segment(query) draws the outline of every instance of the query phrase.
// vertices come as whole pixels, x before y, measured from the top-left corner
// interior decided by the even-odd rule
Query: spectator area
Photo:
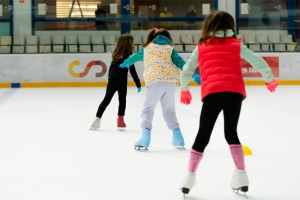
[[[113,52],[115,44],[117,40],[118,35],[70,35],[66,36],[60,35],[42,35],[38,36],[0,36],[0,53],[58,53],[98,53]],[[258,34],[256,35],[252,34],[250,35],[238,35],[238,36],[248,48],[254,51],[292,52],[297,50],[297,43],[293,40],[291,35],[270,35]],[[171,33],[174,48],[179,52],[189,52],[193,51],[197,42],[201,35],[199,34],[190,35],[186,34],[175,34]],[[135,44],[134,49],[136,51],[140,50],[147,39],[147,35],[137,34],[138,35],[133,35]]]

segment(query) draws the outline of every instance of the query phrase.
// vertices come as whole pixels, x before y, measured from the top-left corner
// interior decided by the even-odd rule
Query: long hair
[[[159,32],[155,33],[156,29],[155,27],[154,29],[150,30],[148,34],[146,43],[142,46],[145,47],[154,40],[155,37],[159,35],[162,35],[168,38],[171,42],[172,45],[172,39],[170,34],[166,29],[162,28],[157,29],[158,31]]]
[[[121,57],[125,55],[129,55],[133,54],[133,49],[134,39],[132,35],[128,34],[122,34],[118,39],[115,49],[112,55],[112,60],[115,61],[116,61]]]
[[[232,16],[228,13],[223,11],[214,11],[207,15],[203,23],[202,30],[202,35],[198,42],[200,44],[209,44],[209,43],[213,44],[213,40],[215,36],[217,31],[223,31],[224,35],[223,40],[224,41],[226,37],[226,32],[229,28],[230,29],[234,32],[233,38],[237,38],[237,34],[236,33],[234,20]],[[209,37],[210,39],[211,40],[207,41],[206,41]]]

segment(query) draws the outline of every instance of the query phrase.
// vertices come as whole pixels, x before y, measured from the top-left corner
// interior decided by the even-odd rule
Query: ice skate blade
[[[184,194],[188,194],[190,190],[191,189],[186,188],[182,188],[182,193]]]
[[[173,146],[177,149],[181,150],[185,150],[187,149],[183,146]]]
[[[138,145],[134,145],[134,149],[137,151],[147,151],[150,150],[146,147],[145,147]]]
[[[99,129],[101,127],[97,128],[94,128],[92,127],[88,130],[94,130],[94,131]]]
[[[247,197],[246,193],[248,190],[248,186],[246,186],[236,189],[232,189],[234,190],[232,191],[238,195],[242,196],[248,199],[248,195]],[[243,193],[245,194],[240,194],[239,191],[245,192]]]
[[[118,127],[118,130],[121,131],[125,131],[125,128],[127,127]]]

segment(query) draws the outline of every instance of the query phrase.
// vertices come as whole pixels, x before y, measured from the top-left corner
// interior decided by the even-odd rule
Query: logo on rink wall
[[[95,77],[101,77],[106,74],[107,68],[107,67],[105,63],[101,61],[97,60],[91,61],[87,64],[83,72],[79,73],[78,72],[74,72],[74,67],[81,65],[79,60],[75,60],[69,64],[68,70],[70,75],[77,78],[85,77],[89,72],[92,67],[96,65],[97,65],[101,66],[102,70],[101,72],[97,72],[95,75]]]
[[[253,68],[246,60],[242,60],[242,67],[243,77],[261,77],[261,74],[256,70],[258,69]],[[279,77],[279,57],[262,57],[268,64],[272,71],[275,77]]]

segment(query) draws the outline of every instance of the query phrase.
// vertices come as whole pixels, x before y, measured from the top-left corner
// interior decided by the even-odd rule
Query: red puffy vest
[[[227,37],[223,42],[223,38],[219,38],[215,37],[212,44],[204,44],[198,45],[198,60],[200,68],[200,73],[202,81],[201,86],[201,92],[202,100],[208,95],[213,93],[226,92],[234,92],[242,94],[246,97],[245,85],[242,74],[241,57],[240,58],[241,48],[241,41],[235,38]]]

